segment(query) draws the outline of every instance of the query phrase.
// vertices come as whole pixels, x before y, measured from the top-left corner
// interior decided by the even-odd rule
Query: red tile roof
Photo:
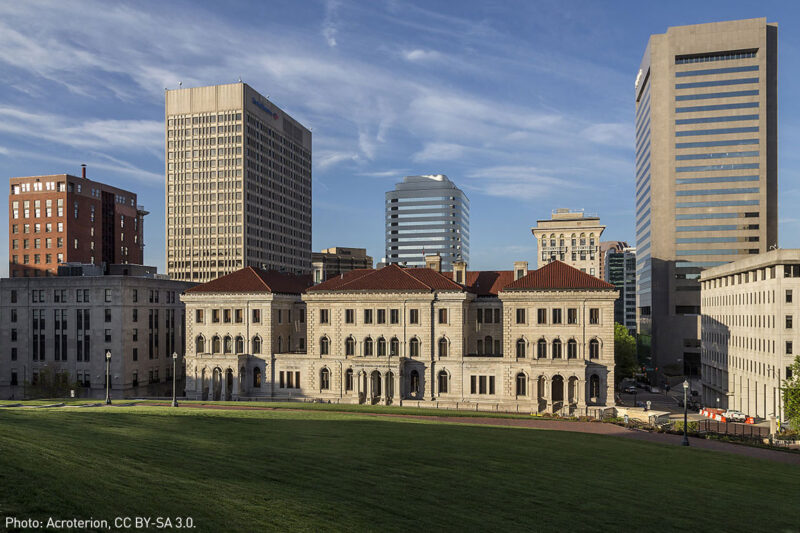
[[[309,289],[309,292],[326,291],[423,291],[444,290],[463,291],[465,287],[456,283],[446,275],[427,268],[404,268],[397,265],[389,265],[380,269],[364,269],[354,270],[328,280]]]
[[[506,285],[502,290],[514,290],[537,289],[545,290],[574,289],[616,289],[613,285],[579,270],[560,261],[556,260],[536,270],[531,271],[525,276]]]
[[[246,267],[239,270],[203,284],[198,285],[184,292],[189,293],[229,293],[233,292],[250,293],[267,292],[289,294],[301,294],[312,285],[311,275],[298,275],[278,272],[273,270],[267,271],[252,267]]]
[[[498,292],[504,288],[508,284],[513,281],[514,271],[468,271],[466,274],[466,288],[479,296],[497,296]]]

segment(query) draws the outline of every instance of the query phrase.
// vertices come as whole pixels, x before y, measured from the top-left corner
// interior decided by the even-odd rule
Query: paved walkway
[[[364,416],[387,417],[426,420],[445,423],[515,427],[560,431],[567,431],[612,436],[665,444],[680,445],[683,437],[678,435],[630,429],[609,423],[551,420],[480,417],[462,417],[415,415],[326,410],[317,412],[333,412],[339,414]],[[800,465],[800,453],[792,453],[714,440],[690,437],[690,447],[715,451],[719,451],[795,465]],[[229,405],[185,403],[181,407],[229,410],[287,410],[308,412],[310,410],[240,405]],[[158,404],[141,404],[168,406],[168,403]]]

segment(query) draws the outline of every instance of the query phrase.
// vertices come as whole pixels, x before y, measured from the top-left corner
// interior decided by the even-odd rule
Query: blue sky
[[[633,82],[649,34],[663,32],[670,26],[765,16],[779,25],[779,150],[780,246],[800,248],[800,218],[794,213],[799,197],[800,156],[794,148],[800,140],[797,95],[800,91],[800,9],[790,2],[670,2],[520,1],[516,2],[294,1],[272,0],[268,2],[1,2],[0,7],[0,163],[4,177],[80,172],[80,163],[88,163],[88,177],[132,190],[151,213],[145,220],[145,262],[164,268],[163,89],[235,82],[239,77],[313,130],[313,249],[335,246],[366,247],[376,260],[383,256],[383,194],[406,174],[445,173],[466,191],[471,201],[471,268],[510,268],[515,260],[535,261],[536,248],[529,227],[558,207],[581,208],[600,215],[607,228],[604,239],[633,241]],[[0,240],[0,275],[7,275],[7,220],[5,215]],[[7,193],[0,200],[7,214]]]

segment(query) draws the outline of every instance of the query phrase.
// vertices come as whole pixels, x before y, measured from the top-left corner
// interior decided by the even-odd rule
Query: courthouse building
[[[392,404],[586,414],[594,414],[613,403],[613,305],[618,293],[612,285],[557,261],[530,273],[525,262],[516,263],[513,271],[467,271],[465,262],[456,262],[452,272],[442,272],[440,257],[427,257],[428,268],[404,268],[394,264],[381,269],[357,269],[312,286],[311,278],[247,268],[188,290],[182,297],[187,309],[187,397],[202,399],[268,398],[319,399],[336,403]]]

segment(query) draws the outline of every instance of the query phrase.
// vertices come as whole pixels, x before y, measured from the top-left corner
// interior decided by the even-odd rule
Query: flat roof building
[[[311,132],[245,83],[221,85],[165,91],[165,159],[167,220],[166,231],[167,272],[173,279],[204,282],[248,266],[287,271],[309,273],[311,266],[311,203],[312,193],[311,164]]]
[[[10,178],[9,200],[9,277],[30,277],[56,275],[59,264],[67,262],[93,263],[99,265],[117,263],[141,264],[143,260],[143,219],[147,212],[137,204],[137,194],[122,189],[87,179],[84,165],[81,178],[66,174]]]
[[[425,255],[438,253],[442,259],[443,269],[450,269],[455,261],[469,262],[469,199],[446,175],[422,175],[418,176],[408,176],[391,191],[386,192],[385,239],[385,256],[387,264],[401,264],[409,266],[425,266]]]
[[[719,397],[719,407],[739,410],[750,416],[765,418],[773,415],[786,422],[781,386],[784,380],[791,377],[790,367],[800,350],[800,249],[778,249],[704,270],[700,277],[702,309],[702,342],[701,351],[703,401],[706,406],[716,406]]]
[[[585,214],[582,210],[573,210],[560,208],[553,211],[550,219],[542,219],[537,221],[537,226],[530,228],[536,240],[539,251],[538,258],[538,267],[540,268],[556,260],[561,261],[581,271],[602,279],[601,262],[601,256],[599,252],[600,238],[605,229],[598,216]]]
[[[332,277],[354,269],[373,268],[373,261],[372,257],[367,255],[365,248],[358,248],[333,247],[321,250],[321,252],[312,252],[312,266],[314,283],[319,283]]]
[[[651,35],[635,79],[635,181],[638,317],[638,329],[642,345],[650,348],[651,365],[672,376],[696,376],[700,369],[700,288],[698,281],[702,270],[769,250],[777,241],[777,26],[762,18],[668,28],[667,33]]]

